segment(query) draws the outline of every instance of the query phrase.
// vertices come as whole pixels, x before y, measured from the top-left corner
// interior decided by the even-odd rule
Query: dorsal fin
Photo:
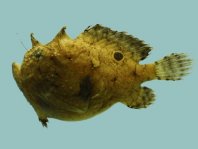
[[[86,28],[83,33],[82,33],[75,39],[77,40],[79,39],[90,44],[95,45],[96,45],[102,48],[106,46],[113,45],[117,45],[113,47],[116,48],[115,50],[119,50],[120,48],[126,50],[131,51],[132,55],[132,59],[137,62],[146,58],[151,50],[151,47],[150,47],[141,40],[132,36],[133,35],[128,35],[124,32],[120,32],[114,31],[109,28],[101,26],[101,25],[98,24],[94,26]]]
[[[54,45],[59,46],[59,42],[62,40],[70,40],[70,38],[65,31],[66,30],[66,26],[62,27],[61,29],[53,39],[53,40],[48,43],[47,45]]]

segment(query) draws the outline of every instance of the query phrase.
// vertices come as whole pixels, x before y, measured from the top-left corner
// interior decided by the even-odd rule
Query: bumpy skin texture
[[[140,86],[142,82],[157,79],[164,79],[168,78],[163,74],[167,74],[170,80],[175,80],[186,74],[180,75],[180,72],[186,72],[191,61],[184,56],[179,58],[171,58],[171,62],[175,68],[180,68],[175,72],[168,68],[169,72],[163,67],[167,62],[163,59],[158,62],[151,64],[140,65],[139,61],[144,59],[149,53],[151,48],[138,39],[123,32],[117,32],[100,25],[95,25],[93,28],[88,28],[74,40],[69,38],[69,36],[65,33],[63,28],[51,42],[46,45],[39,43],[31,34],[31,38],[33,46],[25,55],[22,65],[13,63],[13,75],[19,87],[36,112],[43,126],[47,126],[47,118],[53,118],[70,121],[74,121],[86,119],[94,116],[104,111],[116,103],[120,102],[132,108],[144,108],[153,102],[154,98],[153,92],[150,88]],[[178,66],[178,64],[183,64],[183,66]],[[172,75],[176,78],[171,78]],[[164,76],[160,78],[162,74]]]

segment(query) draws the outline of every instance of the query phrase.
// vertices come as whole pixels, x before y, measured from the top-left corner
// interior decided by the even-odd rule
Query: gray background
[[[47,149],[59,148],[85,148],[89,149],[110,148],[133,148],[137,149],[150,148],[156,149],[175,148],[184,149],[189,148],[193,149],[198,148],[198,112],[197,83],[198,68],[197,70],[198,46],[198,16],[198,4],[196,0],[168,0],[164,1],[156,0],[100,0],[96,1],[92,0],[66,0],[62,1],[20,0],[16,1],[6,0],[0,0],[0,86],[1,90],[0,99],[0,149],[7,149],[18,148],[22,149],[49,148]],[[193,67],[191,74],[181,81],[174,82],[170,81],[156,81],[148,82],[144,84],[155,91],[157,98],[156,102],[147,109],[139,110],[130,109],[123,105],[119,104],[115,105],[109,110],[89,120],[78,122],[66,122],[53,119],[49,119],[49,128],[43,128],[39,122],[33,109],[25,99],[23,95],[19,90],[12,76],[11,67],[11,63],[14,61],[21,63],[26,49],[22,46],[21,41],[28,50],[31,46],[29,34],[33,32],[37,38],[43,43],[47,43],[52,39],[62,26],[66,25],[68,34],[74,38],[80,33],[89,25],[93,25],[98,23],[110,27],[115,30],[124,31],[148,42],[154,49],[149,57],[141,63],[150,63],[168,54],[175,52],[185,52],[194,60]]]

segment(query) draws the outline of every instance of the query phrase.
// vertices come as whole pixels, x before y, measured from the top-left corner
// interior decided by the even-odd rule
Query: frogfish
[[[68,36],[65,31],[66,27],[62,28],[52,41],[45,45],[41,43],[31,34],[32,48],[28,50],[25,54],[22,64],[13,63],[12,68],[13,76],[19,88],[22,92],[27,100],[32,106],[38,116],[38,120],[42,123],[43,126],[47,127],[48,118],[53,118],[66,121],[78,121],[87,119],[105,111],[113,105],[120,102],[130,108],[138,109],[145,108],[152,104],[155,99],[155,95],[152,89],[141,85],[144,81],[159,80],[180,80],[189,73],[192,61],[185,53],[173,53],[161,59],[149,64],[140,64],[140,61],[144,60],[149,54],[152,48],[142,40],[135,37],[124,32],[119,32],[98,24],[94,26],[87,27],[77,38],[73,39]]]

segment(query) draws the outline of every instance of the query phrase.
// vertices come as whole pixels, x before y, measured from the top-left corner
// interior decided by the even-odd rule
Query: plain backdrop
[[[198,111],[197,82],[198,70],[197,66],[198,52],[198,2],[194,0],[106,0],[56,0],[52,1],[30,0],[18,0],[14,1],[8,0],[0,0],[0,96],[0,149],[38,149],[43,148],[52,149],[57,148],[80,149],[96,149],[107,148],[118,149],[122,148],[139,149],[163,149],[172,148],[184,149],[188,148],[193,149],[198,149]],[[12,76],[11,65],[14,60],[20,64],[27,49],[31,48],[30,35],[31,31],[40,42],[45,43],[49,42],[63,26],[67,25],[67,33],[73,38],[80,34],[88,25],[100,24],[119,31],[125,31],[143,40],[154,48],[149,57],[141,63],[150,63],[164,56],[174,52],[183,52],[188,54],[193,60],[193,66],[190,74],[181,81],[153,81],[142,84],[151,88],[156,92],[156,102],[146,109],[139,110],[131,109],[121,104],[117,104],[107,111],[93,118],[84,121],[76,122],[66,122],[53,119],[49,119],[49,127],[46,129],[40,124],[34,111],[17,86]]]

